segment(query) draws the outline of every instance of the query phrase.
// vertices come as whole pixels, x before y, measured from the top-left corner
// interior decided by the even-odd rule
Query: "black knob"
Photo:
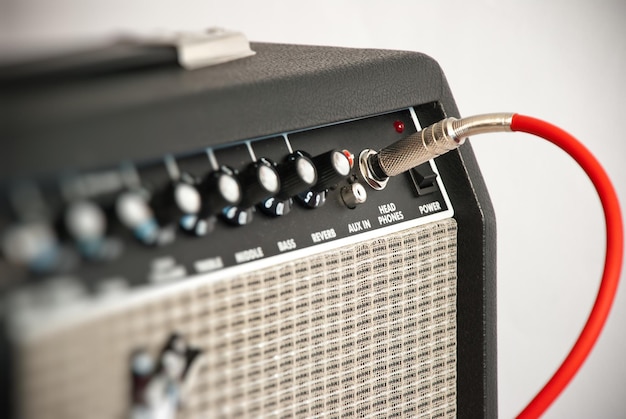
[[[242,197],[242,192],[241,185],[233,170],[223,165],[219,170],[213,172],[206,176],[199,188],[202,196],[202,214],[220,214],[226,207],[238,205],[241,201]]]
[[[337,150],[332,150],[315,157],[312,160],[317,170],[318,181],[312,189],[317,192],[326,190],[332,188],[343,180],[349,178],[351,167],[350,161],[346,155],[342,152]]]
[[[101,261],[114,259],[122,252],[122,245],[120,241],[106,236],[107,224],[106,216],[103,210],[96,203],[86,200],[79,200],[70,203],[67,207],[63,215],[63,229],[73,240],[79,252],[85,259]]]
[[[215,217],[210,210],[204,208],[204,199],[200,191],[201,186],[199,181],[188,173],[182,173],[178,179],[168,184],[166,188],[155,196],[151,201],[151,205],[154,209],[155,215],[160,225],[169,225],[177,223],[183,231],[194,236],[203,236],[213,231],[215,221]],[[215,194],[214,189],[209,194]]]
[[[157,221],[162,225],[166,225],[179,222],[180,217],[185,215],[196,214],[200,212],[202,208],[202,197],[198,188],[198,183],[190,174],[182,173],[180,178],[170,183],[162,190],[154,194],[149,203],[154,211]]]
[[[242,199],[239,206],[243,208],[248,208],[260,203],[269,197],[274,196],[280,191],[281,183],[278,173],[274,164],[268,159],[263,158],[251,164],[243,170],[239,176],[242,187]]]
[[[286,200],[310,189],[317,183],[317,171],[314,164],[310,158],[301,151],[296,151],[288,156],[283,163],[279,164],[276,168],[280,179],[281,185],[280,192],[276,195],[279,200]]]
[[[92,202],[84,200],[72,202],[67,208],[64,214],[64,222],[65,228],[71,237],[78,242],[89,242],[100,239],[105,235],[106,227],[106,217],[101,208]]]
[[[15,264],[24,266],[34,273],[45,274],[67,271],[75,266],[76,261],[73,253],[61,246],[53,229],[45,222],[29,222],[14,225],[9,227],[0,238],[0,247],[7,260]]]
[[[148,245],[155,245],[160,243],[160,228],[153,211],[149,204],[149,198],[146,192],[142,190],[130,190],[122,193],[117,199],[115,205],[115,210],[117,217],[121,224],[128,228],[139,241]]]

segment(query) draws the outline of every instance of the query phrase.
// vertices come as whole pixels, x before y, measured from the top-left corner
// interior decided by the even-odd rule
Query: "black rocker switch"
[[[437,174],[433,171],[429,161],[409,170],[409,173],[417,196],[422,196],[437,191]]]

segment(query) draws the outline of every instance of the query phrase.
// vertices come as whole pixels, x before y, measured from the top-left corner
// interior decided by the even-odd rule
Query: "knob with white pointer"
[[[313,187],[317,182],[317,171],[314,164],[310,158],[301,151],[296,151],[288,156],[283,163],[279,164],[276,168],[280,179],[281,185],[280,192],[276,195],[278,199],[286,200]]]
[[[177,222],[180,217],[186,214],[198,213],[201,208],[201,195],[197,188],[195,179],[190,174],[182,173],[179,178],[168,183],[162,190],[155,192],[150,200],[150,203],[160,224],[166,225]]]
[[[221,213],[224,209],[237,204],[241,201],[241,186],[232,169],[222,165],[220,169],[212,172],[207,175],[197,188],[200,194],[201,201],[199,211],[181,216],[179,224],[182,229],[197,236],[202,236],[208,234],[213,230],[216,219],[216,215]]]
[[[333,188],[340,182],[349,177],[351,168],[350,160],[343,152],[336,150],[332,150],[314,157],[312,160],[317,170],[317,182],[313,188],[313,191],[319,192]]]
[[[243,208],[251,207],[261,202],[267,198],[276,195],[280,191],[281,183],[277,170],[273,162],[264,158],[262,158],[257,161],[250,164],[240,173],[239,178],[241,182],[243,190],[242,202],[238,205]]]
[[[281,183],[276,169],[274,163],[267,159],[263,158],[248,165],[238,176],[242,189],[242,197],[239,204],[228,206],[222,210],[222,214],[225,220],[231,224],[239,226],[248,224],[253,220],[254,206],[263,202],[277,194],[279,192]]]
[[[63,229],[73,240],[80,254],[86,259],[96,261],[110,260],[115,258],[121,253],[122,245],[120,241],[106,236],[107,222],[106,216],[103,210],[98,205],[91,201],[87,200],[77,200],[69,203],[63,215]]]
[[[313,163],[309,157],[304,153],[300,151],[296,151],[286,157],[282,163],[276,166],[281,185],[279,193],[274,197],[270,197],[264,200],[258,207],[265,213],[272,216],[281,216],[290,212],[293,204],[292,197],[307,191],[317,183],[317,172]]]
[[[179,225],[182,230],[193,235],[201,236],[211,231],[214,223],[198,215],[202,209],[202,197],[198,187],[198,181],[192,176],[187,173],[182,173],[179,178],[168,183],[166,187],[160,191],[155,193],[150,202],[150,204],[154,211],[156,219],[160,226],[165,227]]]
[[[225,207],[237,205],[242,201],[242,188],[241,184],[233,170],[226,166],[222,166],[219,170],[214,171],[207,175],[200,185],[199,188],[202,198],[202,209],[200,212],[204,214],[218,214],[222,212]]]
[[[122,193],[117,199],[115,205],[115,210],[119,221],[132,232],[137,239],[144,244],[149,245],[159,245],[170,241],[170,237],[164,237],[161,229],[153,211],[149,203],[149,197],[146,191],[142,190],[129,190]]]
[[[312,161],[315,166],[317,173],[317,181],[313,187],[308,190],[297,195],[299,202],[307,208],[315,209],[321,207],[326,201],[327,191],[335,186],[343,180],[349,177],[351,168],[351,162],[346,153],[336,150],[332,150],[312,158]]]
[[[10,227],[4,232],[0,238],[0,249],[6,259],[15,264],[24,266],[34,273],[47,274],[64,270],[63,266],[73,266],[74,262],[70,252],[65,252],[63,248],[61,247],[53,228],[43,221],[41,222],[28,222],[16,224]]]

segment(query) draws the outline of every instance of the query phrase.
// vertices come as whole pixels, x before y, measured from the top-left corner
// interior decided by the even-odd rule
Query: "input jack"
[[[385,188],[387,184],[389,178],[387,177],[381,179],[375,174],[370,165],[370,157],[377,155],[377,152],[371,149],[365,149],[360,153],[358,162],[359,164],[359,172],[360,178],[364,181],[371,187],[376,190],[381,190]]]

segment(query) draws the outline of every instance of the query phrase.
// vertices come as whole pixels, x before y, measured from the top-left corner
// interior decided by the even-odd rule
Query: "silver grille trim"
[[[176,290],[168,294],[38,339],[26,341],[19,349],[18,383],[24,418],[128,418],[130,400],[129,357],[135,349],[144,348],[156,355],[171,332],[182,333],[190,343],[204,351],[178,418],[219,417],[309,417],[323,414],[332,417],[455,417],[456,409],[456,221],[446,219],[250,273],[214,281],[189,289]]]

